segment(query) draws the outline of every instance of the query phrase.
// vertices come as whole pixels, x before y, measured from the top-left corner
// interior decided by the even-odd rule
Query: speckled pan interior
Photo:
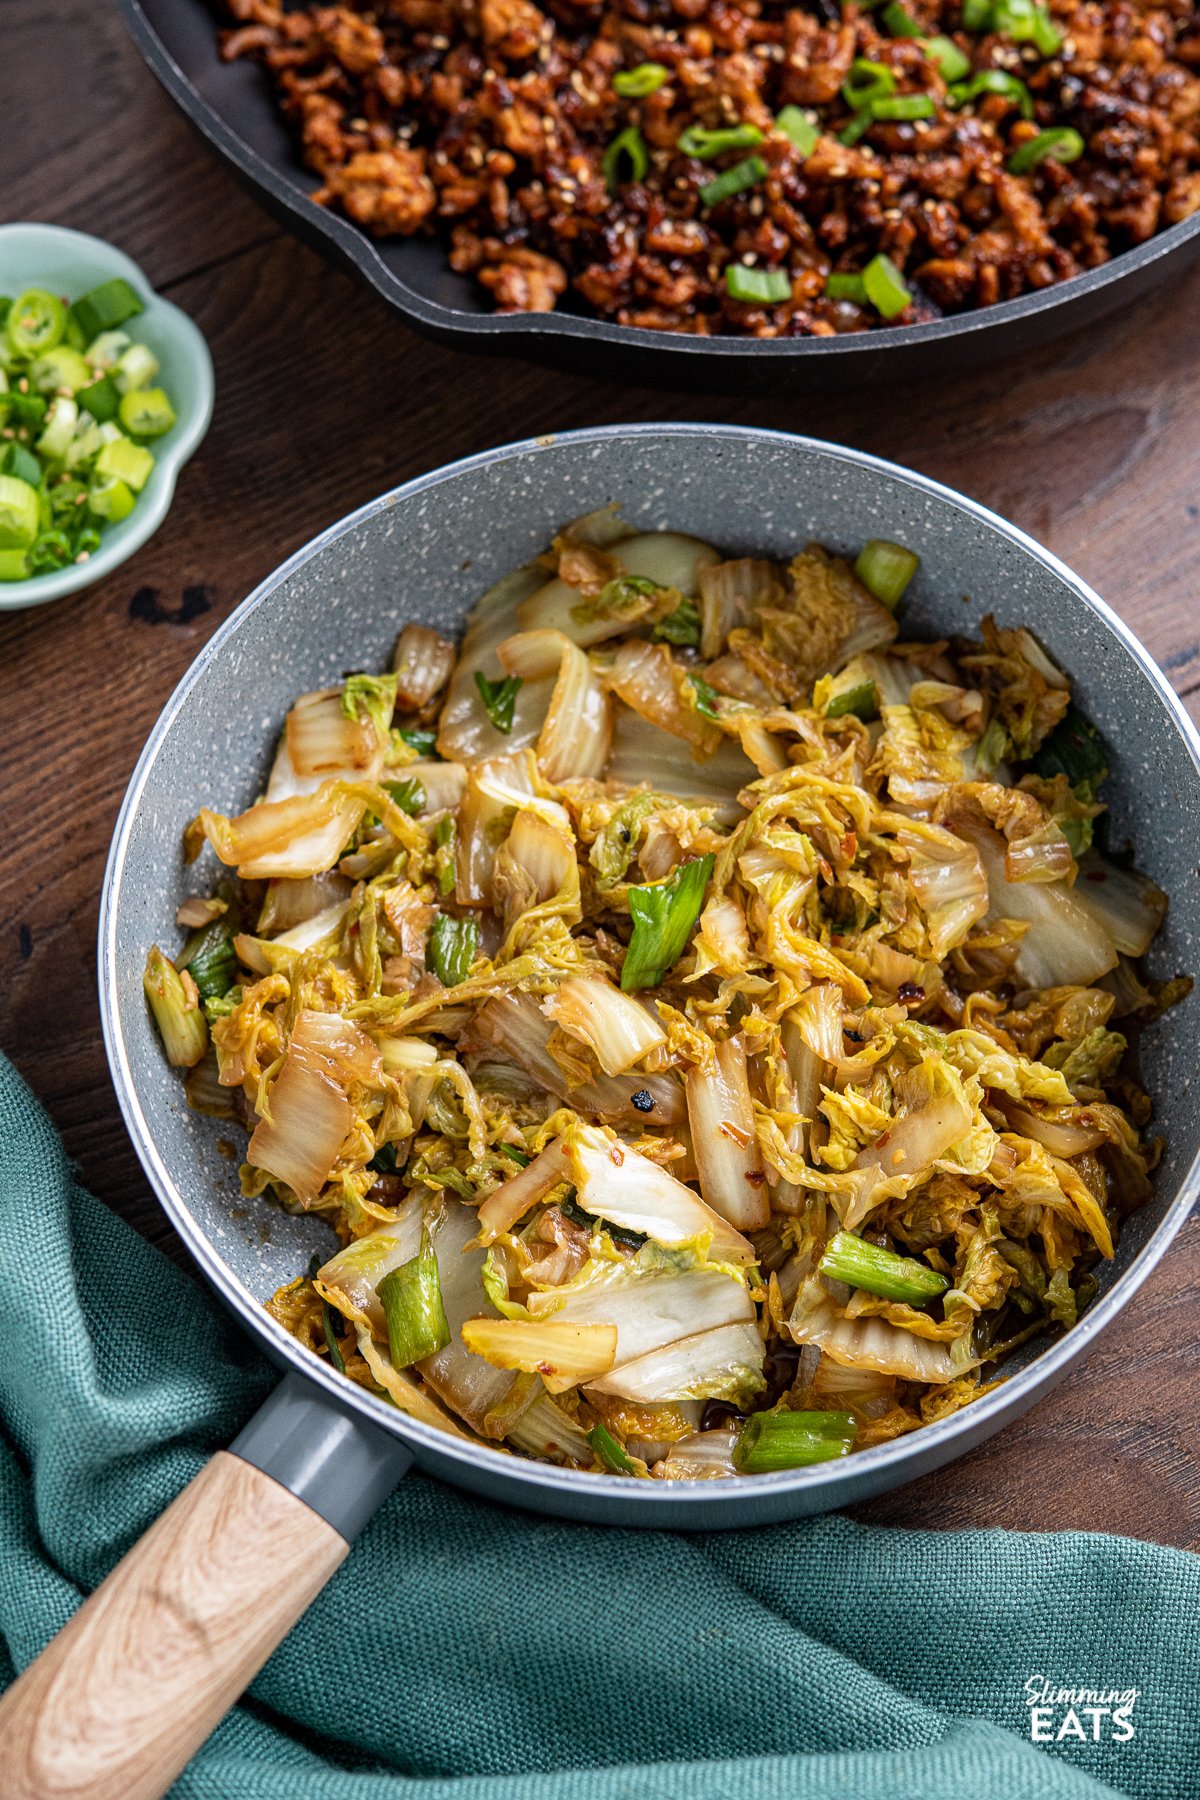
[[[169,701],[131,782],[107,874],[101,930],[101,992],[114,1079],[134,1141],[157,1192],[211,1279],[276,1360],[312,1370],[314,1365],[257,1304],[333,1241],[326,1227],[240,1198],[236,1165],[216,1145],[231,1130],[188,1113],[178,1079],[165,1065],[141,995],[141,969],[151,941],[176,948],[175,906],[204,879],[182,865],[180,832],[202,803],[235,812],[260,792],[283,716],[297,692],[334,681],[346,670],[385,665],[400,624],[413,618],[456,633],[473,601],[498,577],[542,549],[561,522],[615,499],[640,529],[668,527],[705,537],[727,552],[786,556],[810,537],[851,552],[871,535],[899,539],[921,552],[905,625],[913,637],[973,630],[983,612],[1032,627],[1073,676],[1078,699],[1111,747],[1114,840],[1136,835],[1140,864],[1171,894],[1171,912],[1151,958],[1157,974],[1200,969],[1200,772],[1196,735],[1157,668],[1102,603],[1046,551],[968,500],[887,464],[814,441],[730,427],[619,427],[510,446],[416,480],[333,527],[268,578],[215,636]],[[1168,1140],[1153,1204],[1130,1220],[1099,1298],[1075,1334],[1026,1357],[1005,1387],[945,1423],[838,1465],[729,1484],[641,1484],[545,1469],[492,1451],[464,1451],[342,1383],[346,1403],[386,1420],[416,1447],[419,1462],[464,1485],[559,1514],[650,1524],[744,1524],[837,1506],[912,1478],[990,1434],[1058,1378],[1130,1296],[1183,1219],[1195,1190],[1200,1113],[1196,1100],[1197,998],[1141,1044],[1142,1069]],[[337,1382],[324,1364],[315,1378]]]

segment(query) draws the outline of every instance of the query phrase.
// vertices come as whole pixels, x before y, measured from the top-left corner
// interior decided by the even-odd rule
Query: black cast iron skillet
[[[317,180],[301,163],[264,71],[249,61],[223,64],[218,56],[216,15],[205,0],[117,0],[145,61],[205,138],[286,225],[363,276],[413,327],[458,348],[522,356],[588,375],[688,389],[825,388],[953,374],[1004,360],[1098,319],[1143,294],[1191,261],[1200,245],[1200,212],[1097,269],[1035,294],[929,323],[838,337],[770,341],[730,337],[698,338],[628,327],[565,310],[547,314],[496,315],[470,279],[449,269],[443,243],[432,240],[373,241],[363,230],[309,199]]]

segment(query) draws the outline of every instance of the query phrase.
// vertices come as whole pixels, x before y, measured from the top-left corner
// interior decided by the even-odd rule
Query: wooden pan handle
[[[348,1554],[347,1539],[281,1484],[238,1456],[220,1451],[161,1516],[0,1701],[0,1786],[8,1800],[158,1800]]]

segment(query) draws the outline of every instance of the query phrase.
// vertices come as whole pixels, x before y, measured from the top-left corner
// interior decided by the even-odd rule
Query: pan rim
[[[507,340],[554,338],[586,344],[598,341],[631,352],[657,351],[673,359],[701,357],[731,365],[753,356],[787,364],[820,358],[865,357],[952,343],[975,333],[1032,320],[1107,290],[1163,258],[1169,259],[1200,233],[1200,211],[1164,229],[1142,243],[1062,282],[989,306],[909,326],[890,326],[855,334],[775,340],[728,336],[702,337],[630,326],[573,313],[504,314],[466,311],[431,300],[409,285],[385,263],[374,241],[359,227],[315,203],[235,129],[175,60],[138,0],[116,0],[126,24],[148,66],[198,130],[251,183],[310,230],[323,237],[386,300],[402,314],[441,336],[482,338],[497,347]]]
[[[1200,733],[1155,661],[1121,618],[1068,566],[1015,525],[944,484],[871,454],[804,435],[739,425],[663,422],[594,427],[518,440],[443,465],[368,501],[297,549],[255,587],[204,645],[167,700],[136,763],[120,808],[102,882],[98,940],[98,987],[105,1049],[122,1117],[156,1197],[208,1283],[274,1363],[296,1370],[357,1415],[446,1462],[512,1480],[514,1502],[524,1488],[631,1502],[631,1484],[625,1478],[539,1463],[458,1438],[406,1416],[342,1377],[288,1334],[222,1260],[185,1203],[158,1149],[140,1104],[119,1020],[116,939],[121,887],[132,829],[155,761],[190,691],[258,607],[297,570],[373,517],[442,483],[502,462],[551,454],[561,445],[658,438],[776,443],[888,477],[955,507],[991,528],[1070,587],[1136,662],[1178,731],[1200,778]],[[900,1486],[907,1463],[922,1460],[915,1474],[949,1461],[1021,1414],[1085,1356],[1165,1255],[1200,1194],[1199,1150],[1165,1213],[1131,1263],[1075,1326],[997,1388],[949,1417],[849,1458],[800,1470],[742,1478],[736,1488],[749,1501],[802,1492],[839,1504],[850,1471],[865,1492]],[[634,1483],[634,1501],[652,1526],[655,1511],[686,1509],[700,1528],[728,1502],[728,1483]]]

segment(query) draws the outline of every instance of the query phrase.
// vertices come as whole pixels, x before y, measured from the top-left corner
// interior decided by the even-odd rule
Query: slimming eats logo
[[[1055,1687],[1041,1675],[1031,1675],[1024,1684],[1024,1698],[1029,1711],[1030,1737],[1035,1742],[1093,1741],[1127,1742],[1136,1735],[1132,1715],[1140,1690]]]

